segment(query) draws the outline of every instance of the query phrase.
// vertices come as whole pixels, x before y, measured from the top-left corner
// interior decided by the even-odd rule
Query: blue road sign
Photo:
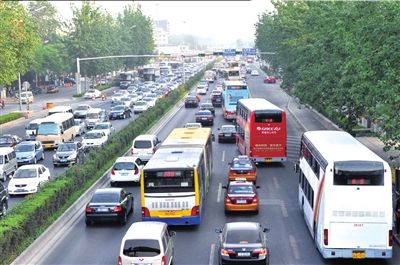
[[[256,49],[254,48],[243,48],[242,50],[242,54],[245,55],[256,55]]]
[[[224,49],[223,51],[223,55],[226,56],[235,56],[236,54],[236,49]]]

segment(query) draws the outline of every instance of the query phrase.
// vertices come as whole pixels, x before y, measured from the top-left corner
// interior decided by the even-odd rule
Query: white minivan
[[[122,240],[118,260],[118,265],[146,264],[159,265],[173,265],[174,241],[175,231],[169,231],[166,223],[160,222],[147,221],[145,222],[137,222],[132,224],[126,233]]]
[[[35,119],[26,124],[25,129],[26,140],[35,140],[36,135],[36,131],[40,124],[42,119]]]
[[[156,135],[153,135],[148,134],[144,135],[140,135],[135,138],[132,143],[132,147],[131,151],[132,155],[139,157],[141,161],[145,161],[145,162],[149,161],[161,142],[160,141]]]
[[[12,175],[17,169],[18,168],[15,150],[13,148],[9,147],[1,147],[0,150],[0,177],[4,183],[6,181],[8,176]]]

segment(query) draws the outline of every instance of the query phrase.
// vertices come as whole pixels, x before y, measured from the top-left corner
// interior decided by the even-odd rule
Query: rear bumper
[[[140,180],[140,176],[138,175],[131,174],[127,176],[120,176],[118,175],[110,176],[110,182],[139,182]]]
[[[388,259],[392,258],[392,249],[323,249],[321,252],[322,256],[326,259],[335,258],[344,258],[353,259],[353,251],[365,251],[365,258]]]
[[[264,265],[268,264],[266,258],[262,259],[232,259],[228,257],[221,257],[221,263],[219,264],[226,265],[232,264],[236,265],[245,264],[260,265]]]
[[[110,213],[106,214],[86,214],[86,220],[91,221],[120,221],[123,217],[123,216],[116,213]]]
[[[225,211],[258,211],[259,207],[258,203],[244,204],[234,204],[229,203],[225,204]]]
[[[285,162],[287,161],[287,157],[274,157],[270,158],[264,157],[251,157],[251,159],[255,162],[262,163],[266,162],[264,163],[277,162]]]
[[[164,222],[169,225],[196,225],[200,224],[201,220],[201,217],[199,216],[190,216],[186,217],[172,218],[168,218],[148,217],[142,217],[142,221],[153,221]]]

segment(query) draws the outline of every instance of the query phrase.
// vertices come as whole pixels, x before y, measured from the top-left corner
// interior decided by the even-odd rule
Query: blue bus
[[[240,80],[235,80],[233,81],[225,81],[223,87],[223,98],[222,105],[223,115],[225,119],[232,120],[236,119],[236,106],[239,99],[244,99],[249,98],[249,91],[247,85],[244,81]]]

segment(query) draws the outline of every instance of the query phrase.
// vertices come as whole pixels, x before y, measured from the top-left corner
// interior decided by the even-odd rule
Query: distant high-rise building
[[[168,45],[168,40],[170,35],[169,26],[169,21],[165,20],[155,20],[153,24],[154,38],[156,46],[164,46]]]

